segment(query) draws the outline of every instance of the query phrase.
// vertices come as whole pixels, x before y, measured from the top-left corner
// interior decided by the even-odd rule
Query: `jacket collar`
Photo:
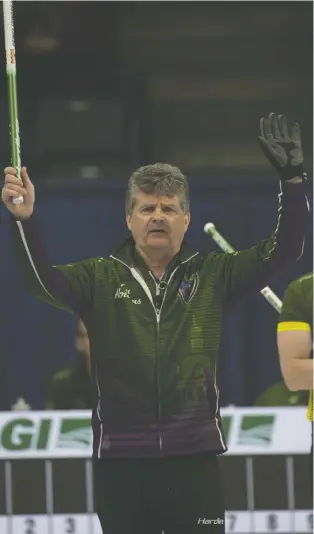
[[[135,267],[140,267],[148,269],[148,267],[144,260],[141,256],[137,251],[135,247],[135,243],[133,237],[131,236],[125,240],[123,244],[112,254],[110,256],[111,259],[119,261],[125,264],[130,268]],[[180,250],[174,257],[171,261],[167,268],[167,271],[172,270],[175,266],[180,265],[187,262],[200,253],[194,251],[184,240],[180,249]]]

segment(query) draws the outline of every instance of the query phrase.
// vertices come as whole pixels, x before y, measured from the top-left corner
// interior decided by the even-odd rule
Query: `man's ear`
[[[126,217],[126,223],[129,230],[131,231],[131,217],[132,216],[128,215]]]
[[[185,232],[187,231],[191,220],[191,215],[189,211],[188,213],[186,213],[184,217],[185,219]]]

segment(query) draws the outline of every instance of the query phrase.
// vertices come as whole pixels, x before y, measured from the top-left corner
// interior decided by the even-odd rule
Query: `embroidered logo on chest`
[[[199,284],[199,276],[197,272],[190,277],[185,277],[182,281],[179,288],[178,293],[179,297],[181,298],[182,302],[186,304],[190,302],[191,302],[197,291]]]
[[[125,298],[130,299],[130,289],[125,288],[125,284],[121,284],[119,288],[116,290],[115,297],[113,298],[118,299]]]
[[[116,291],[115,296],[114,294],[114,299],[131,299],[132,303],[135,304],[141,304],[141,299],[133,299],[131,296],[131,290],[127,288],[126,288],[125,284],[120,284],[120,285]]]

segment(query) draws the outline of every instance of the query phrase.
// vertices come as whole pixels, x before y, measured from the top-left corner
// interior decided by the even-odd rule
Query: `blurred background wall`
[[[249,247],[268,235],[275,227],[279,187],[277,176],[266,161],[258,145],[259,119],[272,111],[282,112],[301,123],[306,166],[309,177],[308,194],[312,200],[313,53],[312,42],[313,19],[312,2],[16,2],[16,38],[22,159],[36,187],[38,212],[41,222],[43,236],[54,264],[68,262],[96,255],[106,256],[127,234],[124,221],[124,195],[128,176],[137,166],[163,160],[179,166],[189,176],[192,201],[192,222],[188,237],[191,245],[205,253],[216,248],[203,231],[205,222],[212,221],[236,249]],[[75,318],[36,301],[26,293],[20,280],[11,250],[8,214],[2,205],[0,213],[0,409],[8,409],[20,395],[36,410],[45,407],[45,383],[52,373],[73,361]],[[238,306],[226,320],[220,367],[221,404],[251,405],[264,390],[281,379],[276,348],[276,313],[260,295],[254,295]],[[9,162],[8,111],[4,50],[1,46],[0,95],[0,160],[4,168]],[[300,274],[312,270],[312,222],[310,218],[304,256],[299,263],[286,271],[272,286],[281,298],[288,282]]]

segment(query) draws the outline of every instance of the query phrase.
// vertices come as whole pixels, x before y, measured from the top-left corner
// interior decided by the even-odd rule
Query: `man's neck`
[[[160,279],[164,273],[168,264],[170,263],[174,256],[175,256],[176,252],[170,251],[164,252],[166,251],[159,251],[143,250],[142,248],[136,247],[137,250],[144,260],[147,266],[157,279]]]

